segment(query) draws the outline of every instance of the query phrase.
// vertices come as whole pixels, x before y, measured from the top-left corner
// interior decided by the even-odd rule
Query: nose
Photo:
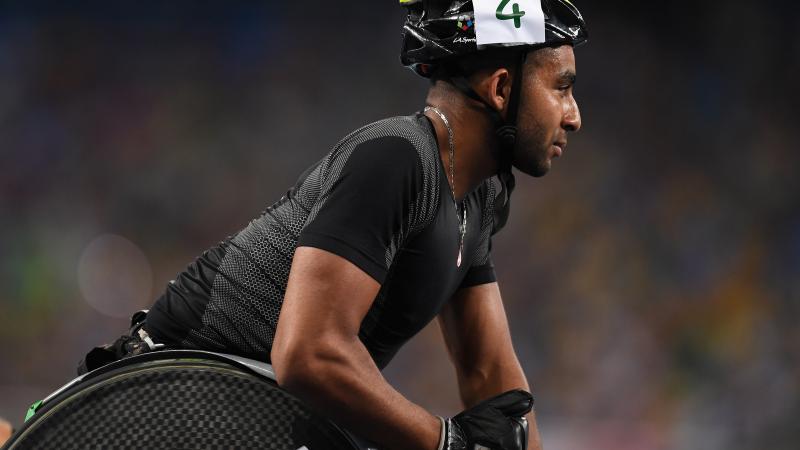
[[[562,118],[562,128],[568,131],[577,132],[581,127],[581,117],[579,109],[576,101],[574,97],[570,96],[570,100],[567,105]]]

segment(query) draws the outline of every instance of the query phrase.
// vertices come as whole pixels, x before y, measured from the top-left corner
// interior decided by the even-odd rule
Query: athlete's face
[[[573,88],[576,72],[573,48],[567,44],[556,48],[544,48],[531,53],[526,64],[523,90],[520,100],[517,140],[513,155],[513,164],[518,170],[536,177],[544,176],[551,167],[553,158],[560,157],[567,145],[567,132],[576,131],[581,127],[580,113],[573,95]]]

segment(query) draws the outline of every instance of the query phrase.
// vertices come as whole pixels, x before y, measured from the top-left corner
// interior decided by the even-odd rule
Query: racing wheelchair
[[[151,449],[189,450],[206,449],[345,450],[367,450],[375,447],[314,412],[298,399],[278,386],[271,365],[234,355],[192,350],[161,350],[129,357],[98,368],[75,379],[31,407],[24,424],[1,449],[3,450],[100,449],[104,450]]]

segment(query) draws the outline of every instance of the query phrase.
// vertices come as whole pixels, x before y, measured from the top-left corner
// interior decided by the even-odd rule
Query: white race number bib
[[[478,46],[488,44],[507,44],[516,43],[535,44],[545,42],[545,22],[540,0],[473,0],[475,16],[475,29]]]

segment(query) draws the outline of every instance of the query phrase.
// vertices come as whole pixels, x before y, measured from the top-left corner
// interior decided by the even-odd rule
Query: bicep
[[[485,373],[499,365],[518,364],[513,348],[506,315],[498,285],[494,282],[470,287],[459,290],[443,308],[438,317],[439,322],[449,354],[460,376],[468,376],[470,372]]]
[[[356,340],[361,322],[369,309],[379,289],[379,283],[361,269],[346,259],[324,250],[310,247],[298,247],[295,253],[272,349],[273,362],[286,360],[287,356],[300,350],[308,350],[320,345],[334,345],[338,342]]]

